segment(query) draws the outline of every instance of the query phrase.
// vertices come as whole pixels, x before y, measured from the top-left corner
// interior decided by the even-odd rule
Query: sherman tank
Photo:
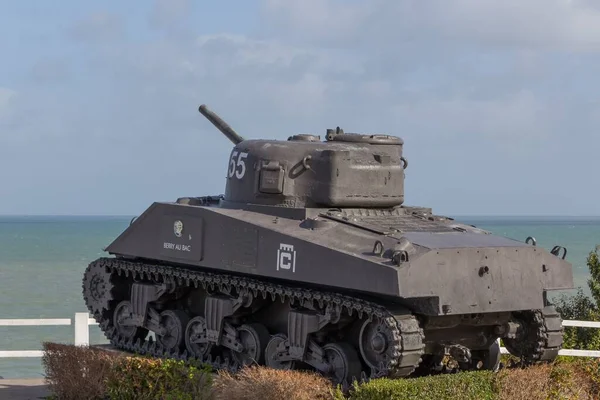
[[[154,356],[198,360],[219,369],[235,370],[253,363],[279,369],[312,369],[339,383],[379,377],[402,377],[435,371],[444,356],[451,356],[463,370],[498,369],[501,338],[508,352],[528,363],[552,361],[562,346],[562,319],[548,299],[549,291],[573,288],[572,266],[565,260],[566,249],[560,246],[545,251],[530,237],[522,241],[503,237],[434,213],[430,208],[404,205],[405,160],[403,138],[387,134],[345,133],[340,127],[326,130],[324,140],[313,134],[294,134],[286,140],[245,139],[203,104],[198,110],[234,144],[225,166],[226,180],[224,194],[179,198],[173,202],[154,202],[103,250],[109,254],[90,263],[83,274],[83,297],[89,310],[110,342],[119,349]]]

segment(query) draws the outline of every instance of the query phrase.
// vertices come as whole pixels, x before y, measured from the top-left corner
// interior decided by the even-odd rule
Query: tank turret
[[[318,135],[300,134],[291,136],[286,140],[245,140],[213,112],[203,105],[198,110],[235,144],[228,161],[224,202],[230,205],[255,204],[295,208],[316,207],[358,207],[365,208],[398,206],[404,202],[404,170],[407,164],[403,156],[403,140],[396,136],[377,134],[344,133],[340,128],[327,130],[324,142]]]

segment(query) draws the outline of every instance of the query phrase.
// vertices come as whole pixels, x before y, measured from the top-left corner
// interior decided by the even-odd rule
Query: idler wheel
[[[353,379],[360,379],[362,369],[359,357],[357,352],[350,344],[343,342],[338,343],[333,343],[323,346],[324,356],[325,361],[329,366],[329,371],[323,375],[332,379],[337,384],[341,384],[345,382],[349,382]]]
[[[294,368],[295,364],[294,360],[280,361],[275,359],[275,355],[280,351],[284,351],[285,349],[283,345],[286,340],[286,336],[283,334],[277,334],[272,336],[267,345],[265,349],[265,365],[270,368],[284,370],[290,370]],[[280,345],[281,345],[281,349],[278,349]]]
[[[186,313],[180,310],[165,310],[160,315],[160,325],[165,331],[163,335],[156,335],[157,342],[167,351],[177,351],[182,349],[185,344],[185,332],[189,319]]]
[[[188,352],[194,357],[201,358],[209,354],[212,347],[212,344],[206,341],[207,335],[206,321],[204,317],[200,316],[196,316],[188,322],[185,333],[185,345]]]
[[[119,303],[115,309],[113,316],[113,323],[119,335],[126,339],[131,339],[134,341],[139,338],[141,339],[145,339],[148,333],[148,329],[134,325],[132,320],[131,301],[125,300]]]
[[[260,365],[264,364],[265,349],[270,339],[270,334],[264,325],[257,323],[253,323],[243,325],[237,329],[239,339],[243,346],[244,350],[242,352],[232,351],[233,358],[241,365],[248,365],[254,363]]]
[[[109,308],[109,303],[113,298],[112,293],[113,285],[110,279],[112,275],[102,263],[93,263],[88,266],[83,279],[83,284],[84,296],[92,314],[101,313]]]

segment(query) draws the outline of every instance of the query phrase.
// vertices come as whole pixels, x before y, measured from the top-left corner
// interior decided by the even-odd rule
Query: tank
[[[224,194],[180,198],[172,202],[154,202],[105,249],[106,255],[90,263],[83,274],[83,297],[89,310],[112,345],[123,350],[151,356],[198,360],[215,368],[233,371],[252,363],[277,369],[313,369],[338,383],[381,377],[405,377],[439,370],[443,357],[450,355],[463,370],[498,369],[501,339],[506,349],[525,363],[548,362],[557,356],[563,340],[562,319],[548,299],[549,291],[573,289],[572,265],[565,261],[566,249],[560,246],[545,251],[531,236],[524,241],[503,237],[434,213],[430,208],[404,205],[404,182],[407,165],[402,137],[385,134],[346,133],[340,128],[326,130],[324,140],[316,134],[294,134],[286,140],[244,139],[203,104],[198,110],[234,144],[229,158],[222,163],[226,177]]]

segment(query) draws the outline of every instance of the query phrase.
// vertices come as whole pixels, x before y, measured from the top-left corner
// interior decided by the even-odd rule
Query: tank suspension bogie
[[[265,350],[265,365],[271,368],[286,370],[293,369],[296,364],[294,360],[289,354],[289,343],[285,334],[278,334],[272,335]]]
[[[189,321],[186,327],[185,336],[185,343],[187,352],[193,357],[202,358],[208,355],[213,347],[213,344],[208,341],[207,336],[206,321],[203,316],[196,316]]]
[[[157,334],[157,340],[162,346],[170,351],[181,351],[185,346],[185,331],[190,318],[183,310],[164,310],[159,316],[159,325],[161,334]]]
[[[339,343],[330,343],[322,347],[322,354],[323,362],[327,367],[327,369],[323,371],[324,375],[329,377],[335,382],[344,382],[351,381],[359,377],[362,368],[358,353],[348,342],[341,342]]]
[[[113,318],[113,323],[119,335],[130,340],[145,339],[148,333],[148,329],[141,327],[138,322],[134,319],[132,309],[131,302],[127,300],[122,300],[117,306],[114,311]]]
[[[265,355],[265,350],[270,338],[269,332],[263,324],[257,323],[252,323],[248,324],[245,324],[237,328],[237,336],[242,345],[242,350],[234,352],[233,356],[239,364],[244,365],[255,364],[264,365]]]

